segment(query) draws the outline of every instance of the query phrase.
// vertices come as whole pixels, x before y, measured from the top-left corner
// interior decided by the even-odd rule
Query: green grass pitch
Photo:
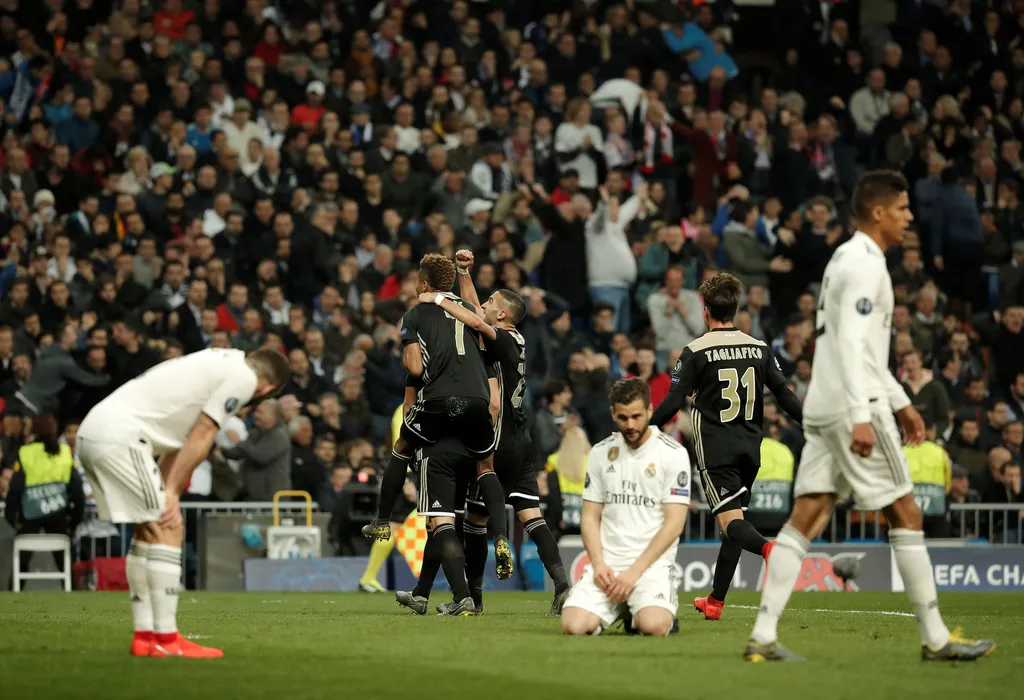
[[[183,632],[226,651],[224,660],[136,659],[129,656],[130,623],[127,593],[46,593],[0,594],[0,699],[9,700],[64,698],[111,700],[180,698],[304,700],[314,698],[346,699],[503,700],[662,698],[755,700],[759,698],[801,699],[958,697],[973,700],[1020,697],[1024,674],[1024,594],[945,593],[939,598],[947,624],[962,624],[968,635],[994,637],[1000,646],[990,658],[956,666],[920,662],[915,620],[876,611],[908,612],[908,602],[902,593],[795,594],[780,629],[784,644],[810,659],[804,664],[747,664],[739,657],[755,610],[728,606],[722,622],[706,622],[694,612],[686,595],[681,600],[681,634],[665,639],[627,637],[613,630],[597,638],[561,638],[557,620],[544,617],[550,598],[538,593],[488,594],[482,618],[418,617],[396,605],[391,595],[242,593],[229,594],[185,592],[180,600],[179,619]],[[758,602],[755,593],[733,593],[729,604],[753,606]]]

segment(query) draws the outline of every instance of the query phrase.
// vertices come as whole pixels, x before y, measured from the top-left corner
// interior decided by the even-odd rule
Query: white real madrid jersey
[[[849,415],[854,424],[870,422],[871,409],[899,411],[910,403],[905,392],[889,371],[888,364],[894,299],[891,281],[882,249],[869,237],[858,230],[852,239],[838,248],[825,269],[816,317],[816,344],[811,378],[803,409],[804,424],[809,425],[832,423],[840,416]]]
[[[253,398],[258,377],[245,361],[244,351],[229,349],[207,349],[189,355],[162,362],[119,388],[90,411],[80,428],[80,434],[97,441],[116,442],[135,442],[141,439],[149,443],[155,455],[180,449],[201,413],[205,413],[220,426]]]
[[[601,526],[601,542],[606,563],[613,568],[626,568],[638,558],[664,523],[663,505],[669,503],[688,505],[690,501],[690,464],[687,452],[678,442],[651,425],[649,438],[635,451],[630,449],[620,434],[616,433],[593,447],[589,460],[583,500],[604,504]],[[662,556],[662,560],[675,561],[677,544],[673,544]]]

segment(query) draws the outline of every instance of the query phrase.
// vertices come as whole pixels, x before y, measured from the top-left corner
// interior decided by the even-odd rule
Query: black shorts
[[[465,511],[467,489],[476,470],[476,463],[470,458],[451,453],[445,453],[423,458],[417,465],[418,483],[418,499],[417,508],[419,515],[430,517],[453,517]]]
[[[495,451],[493,467],[501,485],[506,501],[517,513],[532,508],[539,508],[540,501],[538,492],[535,465],[535,451],[531,442],[525,442]],[[489,515],[474,480],[467,503],[469,513],[482,516]]]
[[[709,467],[698,471],[705,497],[713,513],[717,513],[737,509],[747,510],[751,497],[751,490],[759,469],[759,461],[749,456],[739,456],[733,463]]]
[[[491,420],[488,400],[475,398],[448,397],[439,399],[419,400],[406,412],[401,431],[402,438],[413,451],[446,438],[456,438],[479,459],[484,459],[494,451],[495,435]]]

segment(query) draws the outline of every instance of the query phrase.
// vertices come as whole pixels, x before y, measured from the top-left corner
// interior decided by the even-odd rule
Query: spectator
[[[291,459],[290,475],[291,487],[296,490],[305,491],[315,498],[319,494],[320,489],[326,478],[326,466],[313,451],[313,443],[314,433],[312,423],[308,417],[300,416],[291,420],[288,425],[291,441],[290,455]]]
[[[633,196],[620,205],[618,199],[602,188],[600,204],[588,220],[586,226],[586,240],[588,281],[592,303],[607,303],[614,308],[614,327],[621,332],[628,332],[632,329],[629,290],[637,277],[637,267],[625,232],[636,215],[647,193],[645,186],[641,185]]]
[[[261,502],[272,501],[274,493],[291,488],[290,472],[291,468],[291,447],[286,426],[282,424],[278,414],[278,402],[272,399],[261,402],[255,410],[255,426],[246,439],[233,447],[221,449],[222,457],[242,460],[241,472],[247,500]]]
[[[84,515],[85,501],[82,478],[75,466],[71,448],[59,440],[58,422],[54,415],[46,413],[37,417],[32,424],[37,441],[19,448],[15,468],[4,494],[7,501],[4,517],[17,535],[44,533],[73,536]],[[20,565],[21,571],[30,571],[31,552],[22,552]],[[54,552],[54,559],[59,570],[63,571],[64,563],[62,553]]]
[[[642,346],[637,349],[637,359],[634,376],[641,378],[647,383],[651,391],[651,405],[657,405],[667,396],[671,386],[671,378],[666,371],[659,369],[654,348]]]
[[[57,342],[47,347],[40,353],[38,361],[27,381],[14,395],[33,416],[51,412],[56,408],[60,393],[69,381],[85,386],[104,386],[110,382],[110,375],[95,375],[80,368],[71,357],[70,351],[77,347],[77,333],[73,324],[66,324],[60,328]]]
[[[663,367],[667,366],[668,353],[675,349],[683,348],[704,332],[703,311],[699,295],[693,291],[684,289],[685,283],[684,271],[679,267],[669,268],[665,275],[665,285],[663,289],[651,295],[648,300],[648,312],[655,335],[655,346],[658,353],[658,364]]]
[[[982,260],[982,249],[984,242],[978,210],[970,194],[961,184],[954,168],[948,167],[942,174],[943,196],[941,205],[936,208],[933,216],[931,249],[934,256],[933,262],[937,270],[944,273],[944,285],[956,296],[976,304],[981,299],[980,268]],[[946,259],[958,261],[956,266],[946,271]]]
[[[98,140],[100,133],[100,128],[96,121],[92,119],[92,101],[88,96],[80,95],[75,98],[73,116],[57,125],[55,137],[58,142],[67,146],[73,155],[84,149],[93,146]]]
[[[740,201],[733,205],[729,214],[729,223],[726,225],[723,238],[724,248],[730,262],[731,268],[747,289],[752,285],[767,286],[769,272],[784,274],[793,270],[793,262],[781,256],[772,258],[758,246],[754,230],[758,217],[758,209],[747,201]]]
[[[873,69],[868,74],[866,85],[853,93],[850,99],[850,115],[853,120],[860,138],[866,140],[870,138],[879,120],[889,114],[891,93],[886,90],[886,79],[885,72],[881,69]]]
[[[565,115],[566,119],[555,131],[555,149],[561,171],[572,170],[578,174],[581,188],[585,191],[596,192],[599,182],[599,163],[603,165],[603,157],[601,150],[604,140],[599,129],[590,123],[591,105],[583,99],[576,99],[569,103]]]
[[[904,354],[901,360],[902,384],[915,408],[921,415],[926,424],[934,426],[938,435],[944,434],[948,426],[951,409],[949,398],[942,384],[934,380],[932,372],[923,367],[922,355],[918,349]]]

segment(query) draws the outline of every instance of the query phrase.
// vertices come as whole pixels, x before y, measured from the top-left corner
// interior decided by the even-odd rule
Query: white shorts
[[[861,509],[876,510],[887,506],[911,492],[913,485],[905,455],[902,448],[902,439],[894,417],[887,407],[885,411],[872,411],[871,422],[876,442],[870,456],[865,458],[851,453],[852,425],[847,417],[827,427],[803,425],[806,439],[794,485],[794,496],[821,493],[834,493],[844,500],[852,494]]]
[[[564,605],[565,608],[574,607],[585,610],[599,617],[603,628],[607,628],[623,616],[627,609],[633,617],[642,609],[650,607],[661,607],[675,615],[678,609],[678,599],[677,592],[681,579],[674,563],[658,561],[641,575],[626,603],[614,604],[596,584],[592,565],[587,565],[580,580],[576,583]]]
[[[164,483],[157,464],[148,446],[142,443],[136,445],[105,441],[79,435],[77,439],[77,452],[92,487],[101,520],[115,523],[135,523],[158,522],[165,504]]]

